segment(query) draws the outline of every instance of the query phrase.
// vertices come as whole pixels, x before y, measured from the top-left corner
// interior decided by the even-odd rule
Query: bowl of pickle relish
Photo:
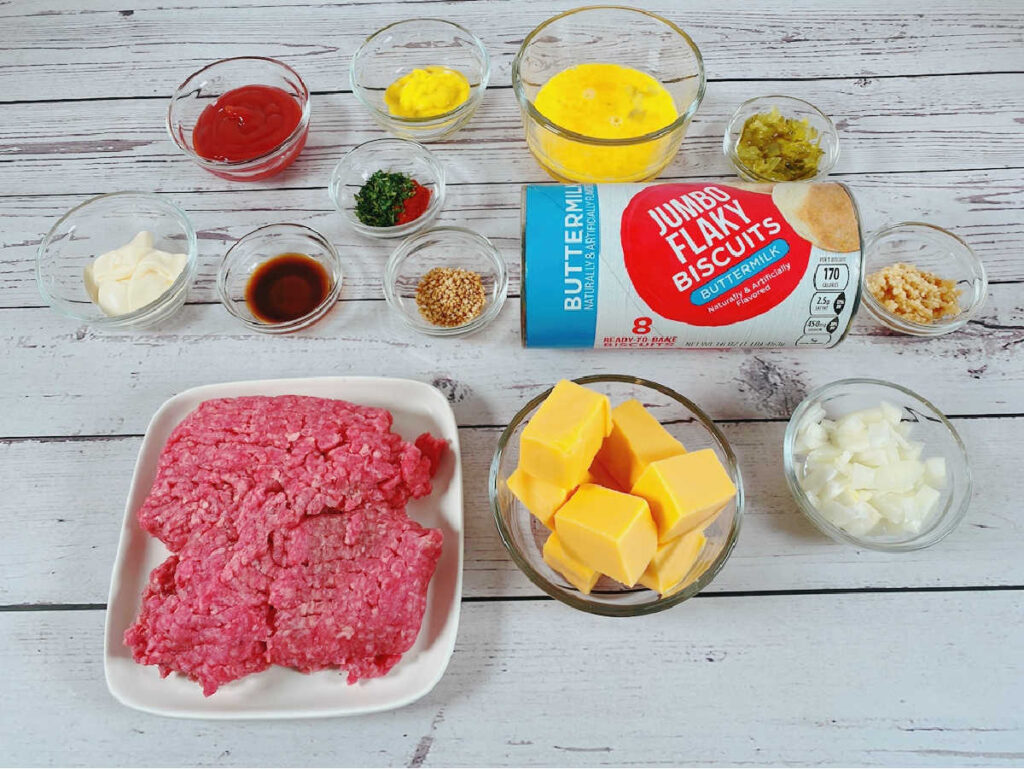
[[[730,120],[723,139],[723,151],[741,178],[755,182],[809,181],[824,178],[834,166],[839,156],[838,134],[832,120],[821,110],[805,101],[788,96],[770,95],[749,100],[740,105]]]

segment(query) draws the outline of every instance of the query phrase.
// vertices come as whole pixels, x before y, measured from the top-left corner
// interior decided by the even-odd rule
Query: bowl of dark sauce
[[[287,333],[307,327],[324,316],[334,304],[340,292],[343,280],[339,256],[333,246],[323,235],[308,227],[296,224],[273,224],[254,230],[237,241],[227,252],[220,265],[217,282],[219,296],[226,309],[250,329],[266,333]]]

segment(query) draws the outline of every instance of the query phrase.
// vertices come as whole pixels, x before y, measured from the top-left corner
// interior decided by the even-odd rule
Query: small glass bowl
[[[366,142],[350,150],[337,164],[330,179],[329,193],[334,205],[352,227],[362,235],[379,238],[404,237],[421,230],[436,218],[443,206],[445,198],[445,174],[443,166],[427,148],[414,141],[396,138],[384,138]],[[388,227],[369,226],[361,222],[355,214],[355,196],[372,174],[378,170],[406,173],[432,192],[427,210],[418,218],[405,224]]]
[[[145,327],[166,320],[183,305],[197,268],[197,237],[193,226],[184,211],[163,197],[143,192],[118,192],[94,197],[68,211],[43,238],[37,251],[36,270],[37,285],[42,296],[55,311],[93,326],[103,328]],[[153,232],[155,248],[173,253],[184,253],[188,256],[185,268],[167,291],[151,303],[133,312],[109,317],[91,299],[85,286],[84,269],[102,254],[125,245],[143,230]]]
[[[954,234],[936,226],[917,222],[904,222],[883,229],[869,238],[864,249],[864,267],[862,277],[862,300],[869,311],[882,325],[899,332],[920,337],[936,337],[958,330],[977,314],[987,298],[987,277],[982,262],[968,245]],[[867,278],[875,272],[898,262],[908,263],[942,278],[953,280],[961,291],[961,313],[929,324],[922,324],[899,317],[880,304],[867,287]]]
[[[396,22],[381,29],[366,39],[354,55],[350,67],[350,79],[353,92],[378,124],[395,135],[423,142],[438,140],[454,133],[468,122],[479,105],[489,82],[490,60],[483,43],[472,33],[458,24],[439,19],[417,18]],[[436,116],[420,118],[405,118],[391,114],[384,99],[386,89],[395,81],[415,69],[430,66],[443,66],[462,73],[470,83],[469,98],[453,110]]]
[[[806,101],[783,95],[769,95],[751,99],[741,104],[733,114],[727,126],[723,140],[723,151],[741,178],[755,182],[775,182],[779,181],[758,174],[746,166],[737,155],[737,146],[748,118],[758,113],[767,113],[776,107],[785,118],[802,120],[806,118],[811,126],[819,132],[820,147],[824,151],[815,174],[795,181],[808,181],[817,180],[827,176],[837,162],[839,155],[838,133],[831,119],[819,109]]]
[[[802,511],[818,529],[836,541],[870,549],[889,552],[906,552],[931,546],[947,536],[963,519],[968,509],[972,494],[972,481],[966,449],[954,427],[933,404],[905,387],[878,379],[853,378],[833,382],[810,392],[794,411],[784,434],[783,459],[785,476],[790,492]],[[827,520],[808,499],[800,484],[803,470],[804,457],[794,453],[797,428],[806,413],[815,406],[823,408],[830,420],[858,410],[877,407],[883,400],[903,410],[902,421],[913,423],[913,431],[910,439],[924,444],[922,458],[943,457],[946,462],[947,482],[940,499],[929,520],[919,533],[903,535],[883,533],[857,537]]]
[[[705,94],[706,78],[702,57],[696,45],[683,30],[665,18],[643,10],[619,6],[587,6],[568,11],[546,20],[525,38],[512,64],[512,83],[520,108],[528,147],[542,168],[560,182],[646,182],[657,177],[676,155],[688,127]],[[672,96],[679,116],[675,121],[651,133],[624,139],[597,138],[581,134],[556,124],[538,111],[534,103],[542,87],[555,75],[573,66],[596,61],[632,68],[652,75]]]
[[[628,375],[592,375],[573,380],[611,398],[613,406],[631,398],[639,400],[688,450],[713,449],[736,487],[736,496],[705,530],[706,542],[696,562],[682,582],[684,587],[665,597],[642,587],[627,588],[603,576],[589,595],[583,594],[544,562],[541,549],[550,532],[508,490],[506,481],[518,465],[521,433],[529,420],[550,392],[550,388],[527,403],[513,418],[500,437],[489,472],[489,498],[500,538],[515,563],[532,582],[550,596],[576,609],[595,614],[624,617],[648,614],[668,609],[694,596],[711,583],[727,561],[737,540],[744,507],[744,493],[741,475],[736,458],[726,438],[712,420],[693,402],[664,385]]]
[[[264,226],[249,233],[237,241],[226,253],[218,269],[217,282],[218,295],[225,308],[248,328],[263,333],[284,334],[308,327],[324,316],[334,305],[340,293],[343,281],[341,262],[335,248],[323,235],[304,225],[283,223]],[[314,310],[299,318],[287,322],[269,323],[255,316],[246,302],[246,291],[251,275],[262,264],[285,253],[301,253],[317,261],[325,268],[332,282],[326,297]]]
[[[491,322],[499,313],[506,297],[508,285],[507,269],[503,258],[488,238],[466,229],[457,227],[438,227],[415,234],[403,241],[390,257],[386,265],[383,281],[383,291],[388,304],[408,326],[422,333],[435,336],[462,336],[478,331]],[[460,326],[445,327],[432,325],[421,315],[416,302],[416,289],[421,279],[429,270],[440,267],[460,268],[480,274],[486,294],[486,306],[476,318]]]
[[[200,167],[224,179],[239,181],[254,181],[268,178],[284,170],[295,160],[305,145],[309,129],[310,111],[310,94],[305,84],[295,70],[278,60],[262,57],[235,57],[214,62],[193,73],[179,86],[172,97],[167,116],[167,129],[176,145]],[[221,161],[205,158],[196,153],[193,144],[193,131],[201,112],[226,92],[248,85],[262,85],[274,87],[285,91],[297,101],[302,110],[300,121],[290,135],[274,149],[260,156],[244,161]]]

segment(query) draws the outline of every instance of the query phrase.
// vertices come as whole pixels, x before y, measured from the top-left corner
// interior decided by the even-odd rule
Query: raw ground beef
[[[347,668],[350,682],[387,673],[416,639],[425,609],[426,590],[441,552],[442,532],[422,528],[402,513],[385,508],[310,516],[292,530],[275,533],[272,553],[279,570],[270,590],[270,603],[275,613],[275,631],[268,646],[271,662],[305,671],[320,669],[326,663]]]
[[[265,543],[267,533],[277,528],[296,525],[303,515],[314,515],[326,509],[350,510],[383,503],[400,510],[409,499],[430,494],[431,458],[390,430],[393,418],[386,410],[359,406],[348,402],[299,396],[249,397],[205,401],[173,431],[162,453],[155,482],[138,515],[141,525],[174,551],[180,550],[191,536],[201,535],[212,527],[224,528]]]
[[[225,579],[223,575],[232,557],[230,550],[221,543],[204,547],[202,540],[196,540],[180,554],[171,556],[151,573],[149,583],[143,594],[143,606],[137,621],[125,632],[125,640],[137,662],[158,665],[163,677],[175,670],[203,684],[205,694],[211,695],[220,684],[270,667],[266,649],[270,633],[271,610],[266,598],[270,580],[250,566],[248,579]]]
[[[138,619],[124,634],[137,662],[158,665],[163,675],[178,671],[201,683],[208,696],[224,683],[277,663],[308,672],[329,667],[345,668],[350,682],[386,674],[416,640],[425,608],[426,590],[441,553],[442,532],[421,527],[404,513],[407,500],[431,493],[430,479],[447,444],[425,433],[411,445],[392,432],[389,412],[334,400],[295,396],[223,399],[204,402],[174,430],[162,452],[152,490],[138,512],[140,524],[175,553],[151,574]]]

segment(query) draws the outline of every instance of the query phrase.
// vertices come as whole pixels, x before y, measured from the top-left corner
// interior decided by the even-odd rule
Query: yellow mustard
[[[551,77],[538,92],[534,104],[538,111],[556,125],[587,137],[606,139],[628,139],[642,136],[663,128],[678,119],[678,112],[671,94],[650,74],[617,64],[587,63],[566,69]],[[541,131],[537,136],[537,145],[531,146],[541,163],[557,176],[582,181],[614,181],[652,178],[670,161],[673,136],[632,145],[611,147],[588,145]]]
[[[459,72],[442,66],[429,66],[415,69],[393,82],[386,90],[384,99],[390,113],[394,116],[408,118],[425,118],[438,116],[453,110],[469,99],[470,85],[466,77]]]

